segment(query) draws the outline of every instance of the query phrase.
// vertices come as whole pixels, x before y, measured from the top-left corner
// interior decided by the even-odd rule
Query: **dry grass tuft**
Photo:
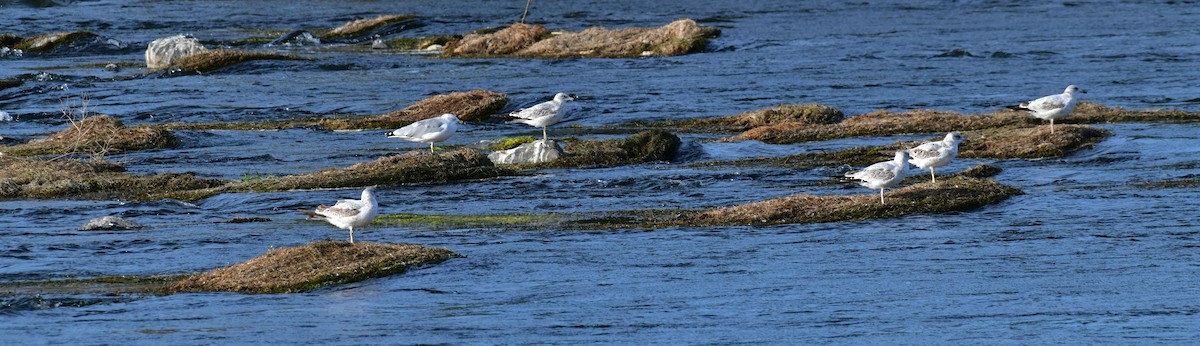
[[[88,116],[71,124],[65,129],[53,134],[46,138],[32,141],[28,143],[0,148],[6,155],[24,156],[47,155],[85,154],[102,159],[104,154],[135,150],[173,147],[179,145],[179,140],[173,134],[166,130],[145,126],[125,127],[118,119],[105,115],[99,116]]]
[[[274,249],[261,256],[239,264],[188,277],[166,287],[167,293],[188,292],[233,292],[262,294],[267,293],[288,293],[305,292],[321,287],[354,282],[401,273],[414,266],[434,264],[459,256],[447,249],[405,244],[353,243],[324,241],[298,247]]]
[[[241,51],[229,49],[216,49],[185,57],[175,62],[173,67],[176,67],[184,71],[190,71],[203,73],[210,72],[225,67],[247,61],[258,60],[315,60],[313,59],[290,54],[285,54],[274,52]]]
[[[1000,184],[990,179],[960,177],[943,178],[938,183],[924,182],[887,192],[887,205],[880,204],[877,194],[822,196],[804,194],[741,205],[698,212],[675,222],[681,225],[751,225],[832,222],[887,218],[920,213],[940,213],[971,210],[985,205],[997,203],[1022,192],[1014,188]]]
[[[704,132],[722,132],[745,131],[758,127],[778,125],[788,123],[794,123],[798,126],[817,124],[831,124],[842,120],[845,116],[841,111],[833,107],[817,104],[786,104],[775,107],[750,111],[735,115],[713,118],[673,121],[650,123],[634,122],[623,126],[634,127],[674,128],[687,131]]]
[[[341,38],[359,36],[377,28],[387,25],[411,20],[417,17],[412,15],[383,15],[374,18],[355,20],[333,29],[321,36],[322,38],[329,39]]]
[[[578,33],[569,33],[542,40],[516,53],[517,56],[554,58],[579,57],[624,58],[651,55],[678,55],[696,52],[704,48],[707,43],[707,39],[719,36],[721,32],[716,28],[701,26],[691,19],[682,19],[657,28],[628,28],[611,30],[598,27],[590,28]]]
[[[522,49],[527,47],[549,35],[549,31],[540,25],[533,25],[517,23],[493,33],[473,34],[468,34],[459,40],[449,42],[443,51],[445,56],[496,56],[513,54]]]
[[[1082,125],[1056,125],[1056,131],[1052,134],[1048,125],[1033,127],[1006,127],[970,132],[963,134],[966,140],[960,144],[960,157],[1005,159],[1028,158],[1062,157],[1081,149],[1094,146],[1112,134],[1108,131],[1097,127]]]
[[[1118,107],[1108,107],[1100,104],[1089,102],[1080,102],[1069,117],[1055,122],[1060,123],[1102,123],[1125,122],[1189,122],[1200,121],[1200,112],[1188,112],[1177,110],[1129,110]]]
[[[614,166],[673,160],[681,143],[679,138],[671,133],[659,130],[651,130],[639,133],[624,139],[602,140],[581,140],[568,143],[564,148],[566,155],[550,162],[531,165],[523,165],[517,166],[524,169],[559,168],[594,166]]]

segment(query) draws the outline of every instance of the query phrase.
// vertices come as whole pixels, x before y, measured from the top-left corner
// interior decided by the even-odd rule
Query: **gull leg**
[[[543,141],[547,140],[548,138],[547,131],[547,127],[543,127]]]
[[[1050,124],[1051,132],[1053,135],[1054,131],[1054,119],[1050,119]]]
[[[349,229],[349,236],[350,234],[349,241],[350,243],[354,243],[353,231],[354,231],[353,227],[352,225]]]
[[[935,168],[934,167],[930,167],[931,173],[932,182],[936,183],[936,176],[934,172]]]
[[[884,190],[882,187],[880,190],[880,198],[881,204],[886,204],[884,201]]]
[[[434,148],[434,143],[431,142],[430,145],[430,149],[431,153],[435,153]]]

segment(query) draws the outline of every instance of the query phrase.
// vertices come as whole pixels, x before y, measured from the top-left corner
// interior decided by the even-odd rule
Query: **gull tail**
[[[302,209],[298,209],[298,211],[306,215],[308,220],[321,220],[325,219],[325,217],[316,213],[316,212],[312,210]]]
[[[1028,104],[1027,103],[1023,103],[1019,105],[1007,105],[1004,107],[1011,110],[1020,111],[1032,111],[1032,109],[1028,108]]]

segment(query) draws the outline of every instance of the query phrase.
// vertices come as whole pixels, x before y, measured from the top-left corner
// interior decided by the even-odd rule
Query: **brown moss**
[[[333,39],[360,36],[378,28],[391,24],[413,20],[418,17],[413,15],[382,15],[374,18],[355,20],[333,29],[319,36],[324,39]]]
[[[5,47],[12,48],[19,43],[25,39],[21,37],[13,34],[4,33],[6,34],[0,34],[0,47]]]
[[[625,127],[641,127],[672,128],[685,131],[706,132],[720,132],[743,131],[758,127],[777,125],[787,123],[798,123],[799,125],[826,124],[836,123],[844,118],[844,114],[839,110],[833,107],[817,104],[786,104],[775,107],[750,111],[735,115],[713,118],[661,122],[653,123],[635,122],[623,125]]]
[[[611,30],[598,27],[590,28],[578,33],[569,33],[542,40],[516,53],[517,56],[558,58],[569,57],[589,57],[622,58],[652,55],[679,55],[699,51],[705,47],[708,38],[718,37],[721,32],[717,29],[698,25],[693,19],[681,19],[657,28],[628,28]]]
[[[222,185],[223,181],[211,179],[202,179],[190,174],[166,173],[151,175],[134,175],[122,173],[124,168],[116,164],[105,162],[86,162],[70,159],[46,160],[5,156],[0,156],[0,198],[64,198],[87,199],[146,199],[150,195],[171,192],[210,188]]]
[[[490,56],[509,55],[529,46],[535,42],[542,39],[550,33],[543,26],[520,23],[516,23],[504,29],[490,33],[474,34],[468,34],[458,40],[448,42],[442,53],[447,56]]]
[[[38,53],[51,51],[57,47],[77,40],[94,38],[96,35],[90,32],[84,31],[76,32],[61,32],[45,34],[30,38],[25,39],[20,42],[13,45],[13,48],[22,50],[27,52]]]
[[[175,62],[173,66],[185,71],[202,72],[210,72],[225,67],[247,61],[260,60],[315,60],[313,59],[290,54],[285,54],[273,52],[244,51],[228,49],[216,49],[185,57]]]
[[[158,126],[163,129],[212,130],[252,130],[279,129],[303,127],[315,127],[334,130],[384,129],[397,128],[421,120],[438,116],[447,113],[455,114],[464,121],[473,121],[485,119],[503,107],[508,101],[506,94],[482,90],[437,95],[425,99],[403,109],[380,115],[333,118],[325,118],[307,117],[268,122],[242,123],[201,123],[197,124],[167,123]]]
[[[165,130],[147,126],[126,127],[118,119],[105,115],[88,117],[46,138],[8,147],[0,147],[0,151],[8,155],[24,156],[73,154],[100,155],[125,151],[173,147],[179,144],[177,137]]]
[[[681,143],[677,136],[661,130],[651,130],[639,133],[623,139],[603,140],[581,140],[569,142],[564,148],[566,155],[553,161],[539,164],[518,166],[524,169],[559,168],[593,166],[614,166],[673,160]]]
[[[396,244],[330,242],[326,241],[295,247],[270,250],[266,254],[242,263],[185,278],[167,287],[166,292],[206,292],[283,293],[305,292],[316,288],[359,281],[401,273],[415,266],[435,264],[459,256],[447,249],[422,247],[418,245]]]
[[[922,213],[940,213],[971,210],[985,205],[997,203],[1023,192],[988,179],[978,179],[963,177],[943,178],[937,183],[925,182],[903,187],[886,193],[888,204],[880,204],[876,194],[820,196],[804,194],[741,205],[698,212],[673,222],[682,225],[748,225],[833,222],[885,218]]]

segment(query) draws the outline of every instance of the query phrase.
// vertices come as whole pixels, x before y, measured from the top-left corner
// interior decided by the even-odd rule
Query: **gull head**
[[[377,187],[377,186],[372,185],[374,186],[369,186],[364,189],[361,195],[361,199],[368,199],[373,198],[373,195]]]
[[[453,123],[462,123],[462,122],[456,115],[448,113],[447,113],[440,116],[439,117],[439,118],[445,121]]]
[[[1064,93],[1068,94],[1083,93],[1088,93],[1074,85],[1070,85],[1065,89]]]
[[[944,141],[956,146],[964,140],[964,138],[958,131],[948,133],[945,137]]]
[[[906,150],[900,150],[895,152],[895,156],[894,160],[903,167],[907,167],[907,163],[910,157],[909,154]]]
[[[561,103],[564,101],[572,101],[576,100],[575,96],[560,92],[555,95],[554,100],[556,102]]]

